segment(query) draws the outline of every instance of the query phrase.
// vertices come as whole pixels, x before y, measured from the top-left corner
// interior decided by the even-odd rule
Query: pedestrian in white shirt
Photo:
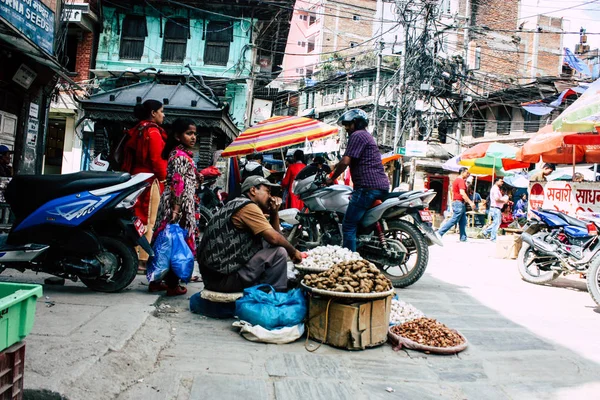
[[[497,234],[502,219],[502,215],[501,211],[504,205],[509,201],[509,197],[507,195],[503,195],[500,189],[504,185],[503,178],[497,178],[494,185],[491,190],[490,195],[490,210],[489,215],[492,219],[493,223],[481,232],[485,238],[490,237],[491,241],[496,242]]]

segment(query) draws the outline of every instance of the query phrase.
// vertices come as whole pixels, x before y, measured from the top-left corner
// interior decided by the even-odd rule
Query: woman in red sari
[[[146,237],[150,241],[152,237],[160,196],[162,194],[167,173],[167,161],[161,157],[168,136],[161,126],[164,119],[163,104],[156,100],[147,100],[143,103],[135,105],[134,114],[140,122],[134,127],[128,131],[129,138],[125,146],[122,170],[132,174],[143,173],[153,173],[154,177],[149,179],[150,186],[140,196],[134,207],[134,213],[146,227]],[[140,248],[138,248],[140,272],[144,272],[148,258],[148,254]]]
[[[297,195],[293,193],[293,184],[296,177],[302,169],[306,167],[306,165],[304,162],[304,154],[302,150],[296,150],[294,153],[294,163],[289,166],[284,177],[282,181],[282,187],[288,190],[288,195],[286,201],[286,208],[296,208],[299,210],[303,210],[304,204]]]

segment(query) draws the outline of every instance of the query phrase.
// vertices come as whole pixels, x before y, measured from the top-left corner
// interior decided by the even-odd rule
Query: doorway
[[[442,215],[445,210],[447,201],[447,195],[449,182],[449,178],[446,176],[428,176],[428,184],[426,188],[436,191],[436,197],[430,202],[429,207],[430,210]]]
[[[65,132],[66,125],[65,120],[50,119],[48,127],[45,150],[43,174],[61,174],[62,167]]]

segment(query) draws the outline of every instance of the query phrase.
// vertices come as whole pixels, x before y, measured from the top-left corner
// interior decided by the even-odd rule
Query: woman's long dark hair
[[[161,109],[163,105],[160,101],[149,99],[140,104],[136,104],[134,108],[134,115],[139,121],[150,120],[152,117],[152,112],[155,112]]]
[[[189,118],[177,118],[173,123],[169,132],[165,146],[162,153],[162,158],[167,161],[172,150],[179,145],[179,143],[176,138],[188,130],[189,126],[195,126],[195,122]]]

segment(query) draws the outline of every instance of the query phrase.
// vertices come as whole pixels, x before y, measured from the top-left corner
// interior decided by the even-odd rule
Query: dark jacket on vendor
[[[282,200],[270,195],[270,188],[277,185],[272,184],[263,177],[253,176],[246,179],[242,186],[242,196],[232,200],[223,208],[216,213],[207,225],[198,254],[198,260],[206,289],[221,292],[237,292],[260,283],[269,283],[277,290],[287,290],[287,257],[290,256],[294,262],[301,262],[301,255],[279,232],[278,210]],[[269,214],[271,221],[266,220],[265,213]]]

